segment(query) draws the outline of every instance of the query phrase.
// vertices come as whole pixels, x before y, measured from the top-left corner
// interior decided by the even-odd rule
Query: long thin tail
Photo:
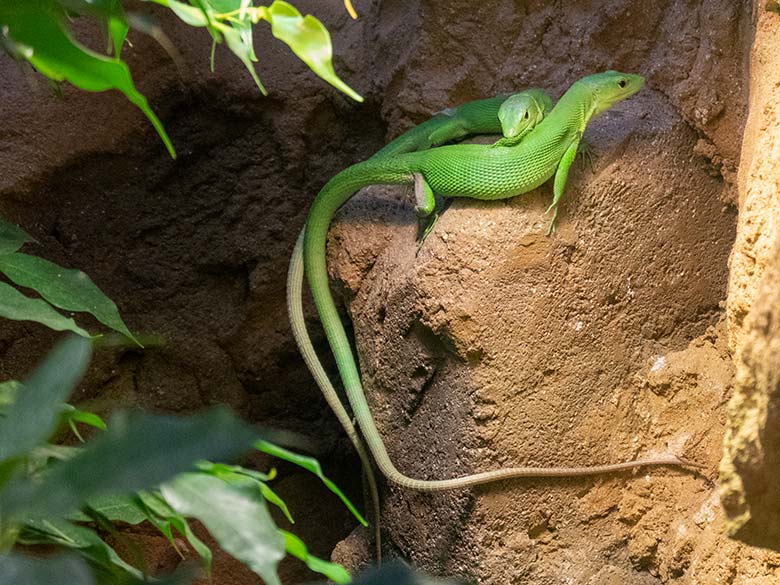
[[[307,331],[303,311],[302,292],[304,273],[303,255],[304,228],[300,233],[293,251],[288,271],[287,288],[287,307],[293,335],[306,364],[327,402],[348,436],[359,456],[365,475],[370,495],[371,501],[377,562],[381,564],[381,537],[379,492],[370,457],[361,439],[317,355]]]
[[[408,488],[425,491],[433,491],[463,488],[495,481],[520,477],[562,477],[604,474],[649,465],[685,465],[686,462],[672,455],[668,455],[614,464],[588,467],[560,467],[546,468],[522,467],[497,470],[450,479],[429,481],[411,478],[401,473],[392,463],[370,411],[362,386],[356,362],[330,290],[326,261],[326,244],[328,228],[337,209],[360,188],[372,184],[411,183],[413,169],[404,163],[401,156],[391,160],[369,161],[352,166],[335,176],[320,192],[311,209],[304,236],[304,261],[305,271],[318,312],[337,364],[344,387],[354,415],[378,467],[389,480]]]

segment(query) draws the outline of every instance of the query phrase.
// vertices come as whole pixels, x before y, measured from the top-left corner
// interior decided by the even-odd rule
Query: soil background
[[[173,162],[141,114],[117,94],[87,94],[66,86],[58,99],[42,79],[0,57],[0,211],[39,240],[30,252],[85,271],[119,306],[131,330],[165,336],[162,348],[101,352],[75,399],[100,411],[127,405],[178,413],[226,402],[251,420],[310,436],[327,473],[360,501],[360,466],[298,355],[286,319],[284,296],[287,261],[311,200],[328,178],[440,109],[474,99],[538,85],[557,97],[580,76],[607,68],[639,73],[648,79],[645,90],[593,121],[584,137],[599,156],[594,168],[572,168],[556,234],[545,237],[549,185],[514,200],[488,203],[460,200],[450,206],[418,253],[410,192],[401,188],[368,188],[344,207],[332,229],[328,255],[335,287],[352,322],[366,387],[391,454],[398,467],[414,477],[442,478],[509,465],[587,465],[673,452],[706,465],[700,472],[659,468],[595,479],[511,481],[471,490],[428,495],[383,485],[385,554],[403,557],[425,571],[487,584],[777,583],[780,563],[775,538],[756,542],[757,501],[772,509],[774,479],[764,429],[768,406],[752,418],[753,459],[739,440],[740,414],[756,402],[753,390],[775,388],[773,369],[752,378],[734,374],[773,359],[777,299],[763,279],[776,278],[780,173],[777,45],[780,16],[748,1],[616,0],[569,3],[532,1],[444,2],[379,0],[355,3],[361,18],[351,21],[341,3],[296,2],[324,22],[333,35],[336,71],[367,99],[356,105],[317,78],[261,26],[257,35],[258,71],[271,95],[261,97],[240,62],[218,47],[215,74],[208,72],[209,37],[142,3],[135,9],[156,14],[186,62],[181,72],[152,40],[134,32],[125,53],[139,87],[160,115],[180,154]],[[294,529],[318,556],[338,558],[356,569],[365,561],[366,537],[332,495],[306,474],[281,465],[277,488],[297,519]],[[56,335],[36,325],[4,321],[0,330],[0,376],[20,377],[44,354]],[[161,537],[143,529],[135,536],[150,551],[150,567],[171,569],[179,560]],[[243,585],[261,581],[229,558],[217,556],[214,584]],[[289,560],[281,571],[286,585],[312,580],[302,564]],[[78,38],[100,47],[100,33],[77,20]],[[720,463],[725,429],[735,454],[736,464]],[[741,473],[760,478],[753,493]],[[327,355],[321,334],[315,327],[315,344]],[[726,408],[735,389],[743,401]],[[728,539],[729,530],[752,544]]]

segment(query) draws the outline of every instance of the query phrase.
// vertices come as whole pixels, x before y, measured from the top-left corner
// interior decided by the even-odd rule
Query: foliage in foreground
[[[131,24],[162,41],[164,47],[173,49],[161,29],[147,18],[127,14],[121,0],[0,0],[0,47],[16,59],[29,62],[43,75],[56,82],[67,81],[86,91],[118,90],[144,113],[159,135],[172,157],[176,156],[175,149],[161,122],[149,105],[147,99],[136,89],[128,65],[120,56]],[[263,21],[270,24],[273,36],[283,42],[317,75],[356,101],[362,101],[362,97],[340,79],[333,68],[331,38],[325,26],[312,15],[303,16],[294,6],[282,0],[276,0],[269,6],[253,6],[253,0],[191,0],[187,3],[177,0],[143,0],[167,7],[185,24],[207,29],[212,39],[211,67],[213,71],[215,46],[223,42],[244,64],[262,93],[267,94],[255,70],[254,63],[258,61],[253,45],[253,25]],[[110,41],[106,55],[91,51],[74,39],[69,27],[69,19],[73,14],[97,19],[106,28]]]
[[[84,272],[65,268],[39,257],[19,252],[23,245],[35,240],[19,227],[0,219],[0,273],[16,286],[0,281],[0,317],[38,322],[56,331],[69,331],[85,337],[91,337],[88,332],[58,310],[89,313],[106,326],[137,342],[123,321],[116,306],[94,283]],[[19,288],[35,290],[41,298],[26,296]]]
[[[258,432],[223,408],[183,418],[131,412],[115,413],[105,431],[79,448],[48,443],[63,419],[73,426],[79,422],[106,429],[101,419],[63,404],[87,368],[91,352],[91,342],[74,336],[59,344],[24,383],[8,382],[0,385],[0,584],[46,583],[50,585],[120,585],[152,582],[169,584],[190,583],[192,575],[185,571],[157,581],[149,578],[142,569],[127,562],[103,539],[102,533],[121,539],[114,522],[137,524],[149,520],[174,546],[177,533],[187,540],[209,572],[212,552],[191,530],[187,518],[197,518],[225,551],[244,563],[269,585],[281,585],[275,568],[286,553],[296,557],[337,584],[351,581],[344,568],[310,555],[304,543],[293,534],[276,527],[266,503],[276,505],[291,522],[293,516],[268,484],[275,474],[210,461],[231,459],[253,447],[297,464],[317,474],[363,521],[343,494],[322,473],[317,462],[256,438]],[[17,545],[43,545],[55,545],[71,552],[43,558],[13,551]]]

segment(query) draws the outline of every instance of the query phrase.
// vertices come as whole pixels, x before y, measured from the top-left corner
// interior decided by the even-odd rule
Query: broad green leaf
[[[268,13],[274,37],[286,43],[292,50],[313,72],[324,80],[356,101],[362,102],[363,98],[338,77],[333,67],[332,60],[332,48],[331,39],[328,31],[322,23],[312,15],[302,16],[300,12],[290,4],[281,0],[275,0],[268,9]]]
[[[0,254],[7,254],[16,252],[24,243],[36,241],[20,227],[0,219]]]
[[[27,544],[37,544],[50,543],[78,550],[80,555],[100,567],[115,574],[129,574],[138,578],[143,578],[142,573],[119,557],[115,550],[91,529],[84,526],[80,526],[64,520],[48,519],[30,520],[25,521],[25,530],[18,541]]]
[[[91,51],[73,39],[64,26],[64,10],[53,0],[28,0],[24,2],[9,0],[0,0],[0,29],[5,28],[5,36],[18,45],[23,45],[20,55],[30,62],[39,72],[55,81],[65,80],[82,89],[89,91],[119,90],[148,117],[173,159],[176,155],[172,144],[160,121],[149,106],[145,97],[136,90],[127,66],[124,62]],[[119,30],[113,30],[114,42],[118,40]]]
[[[58,424],[62,403],[72,391],[85,371],[91,355],[91,344],[86,340],[76,337],[70,337],[56,346],[23,384],[23,391],[19,392],[16,401],[8,408],[6,416],[0,419],[0,461],[6,459],[26,454],[35,447],[45,442],[52,434]]]
[[[136,341],[124,323],[114,302],[105,295],[83,271],[63,268],[47,260],[38,257],[20,253],[0,256],[0,271],[16,284],[37,291],[46,301],[63,310],[77,312],[88,312],[105,325]]]
[[[288,554],[304,562],[312,570],[325,576],[332,581],[338,584],[346,584],[351,582],[351,577],[344,567],[340,565],[326,561],[310,554],[306,546],[302,540],[293,534],[281,529],[279,531],[283,537],[285,542],[285,548]]]
[[[95,582],[92,572],[86,562],[75,555],[67,554],[45,557],[33,557],[17,554],[0,555],[0,585],[93,585]]]
[[[176,511],[185,516],[198,518],[223,549],[256,573],[269,585],[281,585],[276,569],[279,562],[284,556],[284,539],[279,535],[260,493],[253,484],[230,484],[204,473],[186,473],[178,476],[172,481],[161,486],[161,494]]]
[[[265,453],[299,466],[317,476],[330,491],[337,495],[359,522],[365,526],[369,525],[350,501],[332,481],[325,476],[318,461],[316,459],[295,453],[264,440],[259,440],[254,443],[255,448]]]
[[[91,337],[87,331],[79,327],[72,318],[65,317],[44,300],[27,297],[9,284],[0,281],[0,317],[22,321],[31,321],[40,323],[56,331],[70,331],[84,337]]]
[[[115,522],[122,522],[127,524],[136,525],[146,520],[148,516],[139,507],[132,496],[121,496],[110,494],[98,496],[89,500],[86,504],[91,509],[104,516],[109,520]],[[82,512],[78,512],[69,516],[69,520],[84,522],[90,521],[90,517]]]
[[[0,496],[5,505],[5,513],[41,518],[60,517],[73,511],[92,499],[104,494],[122,494],[153,487],[181,472],[192,468],[195,461],[205,458],[228,459],[243,453],[257,436],[256,431],[238,419],[225,408],[216,408],[206,413],[185,417],[162,416],[139,413],[119,413],[112,418],[107,431],[89,442],[75,457],[52,466],[41,482],[34,482],[28,479],[21,479],[9,485]]]

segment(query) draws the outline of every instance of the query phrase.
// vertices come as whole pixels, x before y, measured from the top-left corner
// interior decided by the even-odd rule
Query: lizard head
[[[644,79],[641,75],[623,73],[611,70],[583,77],[579,82],[588,87],[592,95],[593,103],[593,117],[612,107],[616,103],[638,92],[644,85]]]
[[[498,111],[498,117],[500,121],[503,135],[508,138],[517,138],[521,137],[535,127],[544,117],[547,107],[542,98],[550,99],[540,90],[530,90],[512,95],[503,102]]]

